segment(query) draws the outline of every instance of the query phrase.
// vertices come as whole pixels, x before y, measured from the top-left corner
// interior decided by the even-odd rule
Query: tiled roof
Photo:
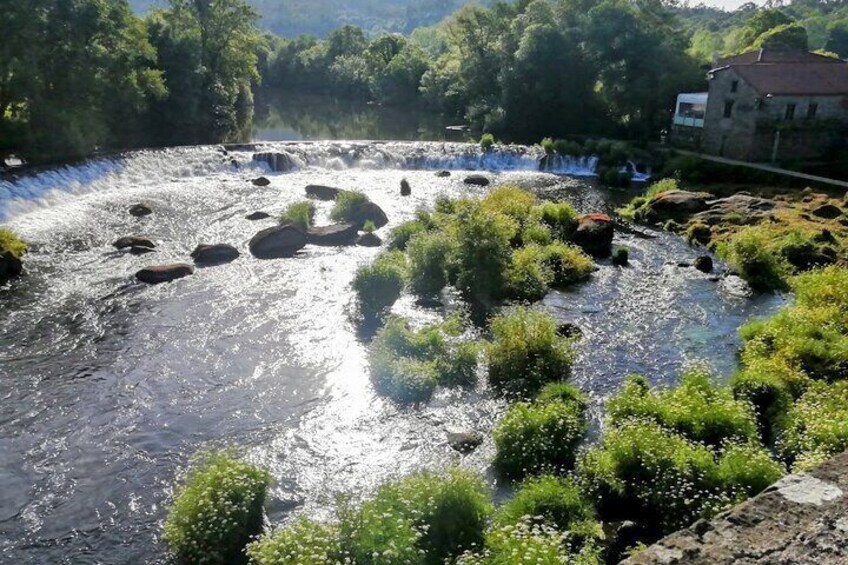
[[[768,49],[762,49],[722,60],[713,72],[719,72],[731,68],[744,80],[762,95],[848,95],[848,64],[838,59],[805,52]]]
[[[838,59],[804,51],[791,50],[776,48],[763,48],[722,59],[718,61],[716,68],[739,65],[763,64],[772,63],[811,63],[838,64],[843,62]]]

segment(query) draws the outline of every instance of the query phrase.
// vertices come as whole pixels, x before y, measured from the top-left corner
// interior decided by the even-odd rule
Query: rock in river
[[[451,177],[452,173],[450,171],[446,170],[441,170],[437,172],[436,171],[435,176],[439,178],[446,178]]]
[[[262,259],[272,259],[292,257],[307,244],[307,234],[295,226],[285,225],[269,228],[258,233],[251,239],[249,246],[251,253],[256,257]]]
[[[152,253],[155,253],[155,249],[149,247],[139,246],[132,246],[129,251],[131,255],[138,256],[144,255]]]
[[[9,251],[0,252],[0,284],[13,277],[19,276],[23,270],[23,266],[21,260]]]
[[[346,219],[361,229],[369,221],[373,223],[378,230],[388,224],[388,218],[384,211],[376,204],[369,200],[360,203],[352,208]]]
[[[159,284],[173,281],[194,274],[194,268],[187,264],[179,264],[151,266],[137,272],[136,277],[139,281],[149,284]]]
[[[375,233],[372,232],[363,234],[357,241],[357,245],[363,247],[380,247],[383,242],[381,238]]]
[[[838,207],[832,204],[825,204],[813,210],[812,214],[817,217],[825,219],[834,219],[838,218],[843,214],[842,210]]]
[[[579,218],[578,227],[572,237],[572,241],[590,255],[597,257],[607,257],[611,255],[614,235],[614,226],[610,217],[605,214],[592,214]]]
[[[251,181],[254,186],[261,187],[266,187],[270,185],[271,181],[266,177],[259,177]]]
[[[253,155],[253,160],[259,162],[263,162],[267,164],[273,172],[288,172],[298,167],[298,163],[293,157],[287,153],[279,152],[266,152],[264,153],[257,153]]]
[[[698,270],[704,273],[711,273],[714,268],[714,262],[710,256],[701,256],[696,259],[694,263],[694,267]]]
[[[259,211],[246,215],[246,219],[250,221],[256,221],[272,217],[268,213]]]
[[[351,223],[343,223],[327,226],[310,228],[307,233],[307,240],[309,244],[321,246],[328,246],[332,247],[337,246],[354,245],[358,238],[358,226]]]
[[[135,247],[142,247],[146,248],[153,249],[157,246],[150,239],[139,236],[127,236],[116,240],[113,244],[114,247],[120,250]]]
[[[468,185],[481,186],[485,187],[490,185],[491,181],[486,177],[482,175],[471,175],[465,178],[464,183]]]
[[[239,258],[240,254],[236,248],[230,245],[224,244],[201,244],[190,254],[195,263],[200,266],[211,266],[227,264]]]
[[[656,195],[650,199],[648,206],[652,220],[660,219],[661,220],[678,218],[704,211],[708,208],[707,202],[712,198],[712,194],[692,192],[680,190],[664,192]]]
[[[138,218],[147,216],[152,214],[153,212],[151,208],[143,204],[136,204],[129,208],[129,214],[134,217]]]
[[[483,443],[483,438],[478,434],[474,432],[460,432],[456,433],[448,433],[448,442],[451,448],[458,452],[465,454],[472,452]]]
[[[339,195],[345,191],[341,189],[319,185],[310,185],[306,187],[306,193],[309,198],[325,201],[334,201]]]
[[[401,182],[401,196],[405,196],[404,197],[412,195],[412,191],[410,183],[405,179],[404,178]]]

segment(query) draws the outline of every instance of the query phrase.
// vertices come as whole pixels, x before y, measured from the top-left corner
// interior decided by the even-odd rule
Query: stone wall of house
[[[756,99],[760,95],[739,77],[731,68],[727,70],[715,73],[709,82],[709,95],[705,117],[704,131],[702,135],[702,148],[707,153],[747,161],[751,152],[757,117]],[[733,102],[732,114],[730,118],[724,118],[725,105],[729,100]],[[732,92],[732,85],[735,80],[738,84],[737,92]]]
[[[826,463],[814,471],[786,477],[758,496],[710,521],[700,521],[687,529],[672,535],[625,561],[623,565],[848,565],[848,452]]]

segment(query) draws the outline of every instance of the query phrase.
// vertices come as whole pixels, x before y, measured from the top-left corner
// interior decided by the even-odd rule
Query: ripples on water
[[[247,180],[266,172],[243,151],[225,157],[214,147],[145,152],[54,170],[0,185],[0,218],[32,243],[25,277],[0,290],[0,561],[12,563],[145,563],[165,561],[159,530],[175,473],[198,448],[234,444],[248,448],[251,459],[270,468],[277,480],[268,512],[275,523],[302,509],[326,515],[337,492],[367,493],[383,481],[419,469],[461,464],[485,471],[494,449],[490,443],[463,459],[446,446],[447,431],[474,429],[487,434],[505,405],[482,392],[443,392],[422,409],[400,409],[372,394],[364,349],[349,318],[353,298],[349,286],[357,266],[373,259],[379,250],[308,248],[297,258],[277,261],[253,260],[245,246],[252,235],[275,221],[248,222],[243,216],[259,209],[275,214],[302,197],[305,184],[322,184],[362,190],[387,211],[393,226],[412,217],[418,206],[430,206],[438,195],[482,195],[462,184],[462,173],[445,180],[432,175],[436,168],[487,168],[502,182],[515,182],[572,202],[585,212],[607,209],[618,196],[603,192],[586,179],[533,172],[538,155],[521,147],[482,158],[474,146],[435,144],[331,144],[285,146],[302,165],[296,172],[270,175],[272,186],[256,189]],[[654,240],[619,234],[617,242],[631,248],[631,267],[620,270],[603,261],[591,282],[564,293],[553,293],[543,302],[547,310],[585,330],[574,380],[600,401],[631,372],[642,372],[658,383],[672,383],[684,363],[705,359],[725,375],[734,368],[738,326],[751,316],[770,314],[780,303],[775,297],[750,298],[732,279],[717,284],[695,270],[675,266],[698,255],[679,238],[657,233]],[[149,287],[133,283],[133,273],[147,264],[186,260],[197,243],[231,243],[242,249],[243,257],[230,265],[202,270],[173,284]],[[155,255],[136,257],[115,253],[110,243],[126,234],[148,235],[160,245]],[[422,321],[439,317],[405,298],[396,308]],[[130,218],[126,208],[139,201],[150,204],[156,213],[145,219]],[[561,162],[560,172],[589,175],[593,162]],[[410,200],[397,196],[402,177],[414,186]],[[329,204],[320,204],[319,220],[328,221]]]

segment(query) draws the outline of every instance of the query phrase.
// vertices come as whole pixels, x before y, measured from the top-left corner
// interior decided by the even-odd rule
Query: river
[[[402,409],[375,395],[369,383],[365,348],[350,317],[354,300],[349,286],[357,266],[372,260],[379,250],[363,248],[307,248],[297,258],[263,262],[248,255],[246,241],[275,220],[248,222],[244,216],[259,209],[274,214],[303,197],[307,183],[362,190],[387,211],[391,224],[381,235],[442,195],[483,195],[486,189],[464,186],[463,171],[480,168],[498,182],[515,182],[552,198],[568,200],[585,213],[611,209],[632,195],[599,188],[591,177],[592,161],[569,160],[554,174],[536,172],[537,149],[511,147],[483,156],[475,146],[444,143],[324,142],[265,146],[289,152],[299,165],[293,172],[273,174],[251,160],[252,151],[232,151],[226,157],[218,147],[142,151],[45,171],[0,184],[0,219],[31,243],[24,277],[0,289],[0,563],[161,564],[168,558],[159,538],[172,483],[195,451],[215,446],[240,446],[252,461],[269,467],[275,479],[267,512],[275,524],[302,510],[326,516],[337,493],[367,494],[379,483],[420,468],[443,468],[456,463],[486,472],[494,450],[490,441],[465,458],[448,449],[446,433],[470,429],[487,434],[505,407],[482,387],[470,392],[440,392],[427,407]],[[630,247],[631,267],[620,269],[603,260],[590,282],[546,298],[542,307],[584,330],[573,382],[590,392],[597,405],[631,372],[645,373],[653,383],[672,384],[683,365],[703,359],[725,376],[736,367],[737,328],[751,317],[771,314],[782,302],[777,296],[752,297],[738,278],[718,280],[677,264],[700,254],[678,237],[652,231],[652,239],[620,233],[616,243]],[[175,283],[152,287],[134,283],[133,274],[147,264],[185,261],[197,243],[236,244],[243,256],[231,265],[205,269]],[[149,236],[159,244],[156,254],[140,258],[115,252],[110,243],[129,233]],[[395,310],[418,320],[438,319],[440,313],[403,298]],[[139,220],[126,213],[129,205],[146,202],[154,214]],[[413,197],[401,199],[398,186],[404,177],[412,184]],[[256,188],[248,181],[263,173],[272,180],[270,187]],[[318,222],[328,222],[329,207],[320,206]],[[436,178],[437,169],[452,169],[452,178]]]

